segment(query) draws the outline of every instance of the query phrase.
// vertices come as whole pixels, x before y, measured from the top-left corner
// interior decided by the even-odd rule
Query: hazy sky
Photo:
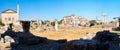
[[[65,16],[72,14],[74,14],[78,16],[83,16],[84,18],[91,19],[95,19],[96,15],[97,16],[100,18],[98,19],[102,19],[102,13],[107,13],[108,15],[107,19],[110,21],[113,20],[113,17],[120,16],[120,0],[0,0],[0,12],[2,12],[8,9],[12,9],[16,11],[17,8],[16,7],[18,3],[20,6],[20,20],[32,20],[37,19],[44,20],[48,20],[61,19]]]

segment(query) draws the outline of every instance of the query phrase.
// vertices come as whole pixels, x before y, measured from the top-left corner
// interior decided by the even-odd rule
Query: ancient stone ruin
[[[117,28],[113,28],[113,30],[118,31],[120,31],[120,18],[118,19]]]
[[[0,49],[4,49],[3,50],[9,47],[9,48],[16,47],[20,45],[34,45],[40,43],[44,43],[46,39],[46,38],[34,36],[31,32],[30,34],[29,28],[30,30],[30,22],[28,21],[23,21],[21,22],[23,27],[23,32],[14,32],[12,29],[12,24],[10,24],[7,31],[2,34],[1,35],[0,42],[1,46],[0,47],[3,47]]]
[[[93,39],[89,40],[82,39],[78,40],[73,40],[68,42],[61,45],[60,49],[63,50],[120,50],[120,46],[118,44],[120,43],[119,39],[116,34],[111,33],[107,30],[105,31],[97,32],[95,37]]]
[[[12,35],[13,33],[12,28],[12,24],[10,24],[7,31],[5,31],[2,35],[1,33],[0,42],[1,46],[0,44],[1,49],[8,48],[10,48],[12,43],[16,43],[14,39],[13,40],[14,35]]]
[[[91,38],[89,37],[90,33],[86,33],[87,39],[82,39],[67,41],[66,39],[58,40],[53,40],[42,37],[35,36],[29,31],[30,27],[28,26],[30,26],[30,22],[28,21],[23,21],[21,22],[23,27],[23,32],[16,32],[12,31],[12,27],[11,24],[7,31],[2,34],[1,36],[2,38],[0,40],[0,45],[1,43],[0,47],[1,47],[0,49],[3,50],[7,49],[10,50],[8,49],[15,50],[20,50],[18,49],[25,50],[41,50],[39,49],[44,50],[120,50],[120,45],[119,47],[120,39],[119,37],[118,39],[118,35],[114,33],[113,33],[108,30],[97,32],[94,38]]]
[[[30,34],[29,28],[30,30],[30,22],[28,21],[23,21],[21,22],[23,27],[23,32],[21,32],[21,36],[18,35],[19,39],[18,39],[20,43],[19,44],[32,45],[39,43],[41,43],[45,42],[46,38],[39,37],[35,36],[31,33]]]

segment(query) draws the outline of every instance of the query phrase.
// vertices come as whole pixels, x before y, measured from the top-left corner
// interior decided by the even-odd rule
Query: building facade
[[[16,11],[9,9],[7,10],[2,12],[1,14],[2,20],[2,24],[3,22],[6,26],[7,25],[11,23],[16,24],[18,22],[19,16],[18,18],[18,13]]]

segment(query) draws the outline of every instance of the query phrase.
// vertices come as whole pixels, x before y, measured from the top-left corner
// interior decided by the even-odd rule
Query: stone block
[[[14,39],[9,36],[5,36],[5,42],[9,42],[12,43],[10,42],[15,42]]]
[[[60,43],[64,43],[68,41],[65,39],[60,39],[62,40],[58,40],[55,42]]]
[[[50,50],[60,50],[60,44],[58,43],[54,43],[50,45]]]

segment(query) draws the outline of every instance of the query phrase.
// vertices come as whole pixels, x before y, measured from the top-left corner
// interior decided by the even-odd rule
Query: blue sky
[[[108,15],[107,19],[109,20],[107,21],[112,21],[114,17],[119,16],[120,16],[120,0],[0,0],[0,12],[3,12],[4,10],[11,9],[15,10],[17,9],[16,7],[18,3],[20,6],[20,20],[33,20],[37,19],[44,20],[52,20],[56,19],[60,20],[61,19],[65,16],[69,15],[74,14],[78,16],[82,16],[83,17],[92,20],[90,19],[95,19],[95,18],[97,15],[99,19],[102,19],[102,13],[107,13]]]

